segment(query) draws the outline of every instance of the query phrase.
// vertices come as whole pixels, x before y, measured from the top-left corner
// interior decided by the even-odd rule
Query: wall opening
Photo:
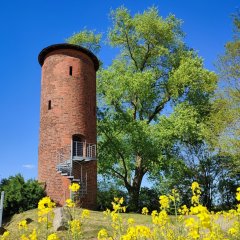
[[[49,111],[52,107],[51,104],[51,100],[49,100],[48,103],[48,109]]]
[[[70,66],[69,69],[69,75],[72,76],[72,66]]]
[[[72,136],[72,156],[75,157],[83,157],[84,149],[84,141],[85,141],[83,136],[79,134],[76,134]]]

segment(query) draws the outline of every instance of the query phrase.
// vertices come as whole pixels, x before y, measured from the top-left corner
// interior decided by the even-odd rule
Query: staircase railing
[[[68,176],[72,176],[73,161],[84,161],[95,160],[96,158],[96,144],[88,143],[86,142],[72,141],[72,144],[60,149],[57,153],[57,157],[58,161],[57,166],[57,171],[61,172],[62,175]]]

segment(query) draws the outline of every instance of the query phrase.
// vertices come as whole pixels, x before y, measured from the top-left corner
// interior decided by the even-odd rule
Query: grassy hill
[[[109,230],[111,229],[110,222],[110,221],[104,217],[103,212],[95,211],[90,211],[90,218],[85,220],[82,230],[83,231],[84,239],[88,240],[91,239],[97,239],[97,235],[99,230],[103,228]],[[39,228],[38,227],[39,225],[37,219],[37,209],[33,209],[35,210],[30,210],[19,214],[15,214],[11,219],[4,223],[4,228],[10,231],[11,235],[11,239],[15,239],[12,237],[17,235],[19,231],[18,228],[18,223],[23,220],[26,219],[30,222],[28,225],[29,229]],[[126,221],[129,218],[134,218],[136,223],[139,224],[149,225],[151,222],[151,216],[144,216],[146,215],[127,213],[129,214],[121,214]],[[67,235],[67,231],[63,231],[58,234],[61,238]],[[82,209],[76,209],[76,217],[81,214]],[[46,229],[42,228],[40,232],[46,232]]]
[[[50,228],[48,234],[45,226],[38,224],[37,209],[24,212],[20,214],[16,214],[10,219],[4,223],[4,227],[11,233],[10,239],[17,240],[21,234],[18,228],[18,223],[25,219],[29,222],[28,226],[30,233],[35,227],[41,234],[39,240],[47,238],[44,237],[54,231]],[[110,233],[112,229],[111,226],[111,221],[104,216],[103,212],[94,211],[90,211],[90,217],[84,221],[81,227],[81,231],[83,234],[83,240],[96,240],[99,231],[104,228]],[[234,236],[230,237],[227,233],[229,228],[234,225],[234,223],[237,219],[237,217],[233,215],[229,215],[227,218],[222,215],[208,215],[211,219],[211,223],[213,227],[213,232],[217,237],[219,234],[219,240],[222,239],[238,239],[240,231],[236,234],[237,238]],[[129,218],[133,218],[136,225],[144,225],[152,228],[152,220],[151,216],[147,215],[136,214],[130,213],[122,213],[121,216],[125,224]],[[169,216],[170,218],[171,229],[174,231],[170,233],[172,234],[174,233],[176,238],[170,238],[173,239],[178,239],[178,234],[186,236],[186,234],[190,233],[191,228],[187,228],[183,225],[178,222],[174,216]],[[61,231],[56,234],[62,239],[73,239],[70,237],[67,238],[68,234],[68,231]],[[80,218],[83,209],[75,209],[75,218]],[[191,216],[181,216],[186,220],[189,218],[193,218],[197,220],[197,216],[189,215]],[[206,233],[208,234],[209,230],[201,227],[202,234]],[[127,228],[127,224],[123,226]],[[219,228],[216,228],[216,224],[217,224]],[[202,237],[199,239],[207,239]],[[21,233],[24,233],[23,229]]]

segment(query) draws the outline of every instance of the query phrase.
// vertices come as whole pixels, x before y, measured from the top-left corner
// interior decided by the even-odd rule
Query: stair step
[[[68,176],[68,173],[61,173],[62,176]]]
[[[72,179],[75,177],[73,176],[67,176],[67,178]]]
[[[71,167],[69,165],[65,164],[59,164],[58,167],[64,167],[62,168],[67,167]]]
[[[76,182],[80,182],[80,179],[73,179],[72,181]]]

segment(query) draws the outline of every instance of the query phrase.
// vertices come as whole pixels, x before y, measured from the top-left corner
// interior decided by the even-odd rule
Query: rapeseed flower
[[[47,240],[60,240],[60,239],[57,235],[56,233],[52,233],[54,234],[50,234],[47,238]]]
[[[27,225],[27,221],[25,220],[23,220],[19,222],[18,225],[19,230],[25,229],[26,231],[28,227]]]
[[[80,185],[77,183],[72,183],[69,187],[69,188],[72,192],[76,192],[80,189]]]
[[[82,211],[81,218],[82,219],[89,218],[90,214],[89,210],[85,209]]]
[[[159,202],[161,206],[161,209],[167,209],[171,206],[169,205],[170,203],[168,196],[164,195],[163,195],[159,197]]]
[[[29,240],[29,238],[24,234],[23,233],[20,237],[20,240]]]
[[[32,233],[29,235],[30,240],[37,240],[37,233],[36,229],[33,229]]]
[[[71,200],[73,199],[66,199],[66,202],[65,200],[67,207],[71,208],[75,207],[75,203]]]
[[[101,229],[98,233],[98,240],[106,240],[110,239],[108,233],[106,229]]]
[[[69,224],[70,230],[73,235],[80,234],[81,232],[81,224],[80,220],[75,219],[71,221],[69,221]]]
[[[143,215],[148,215],[149,211],[147,208],[148,207],[143,207],[142,212]]]
[[[5,231],[1,237],[1,240],[6,240],[10,239],[10,232],[9,231]]]

